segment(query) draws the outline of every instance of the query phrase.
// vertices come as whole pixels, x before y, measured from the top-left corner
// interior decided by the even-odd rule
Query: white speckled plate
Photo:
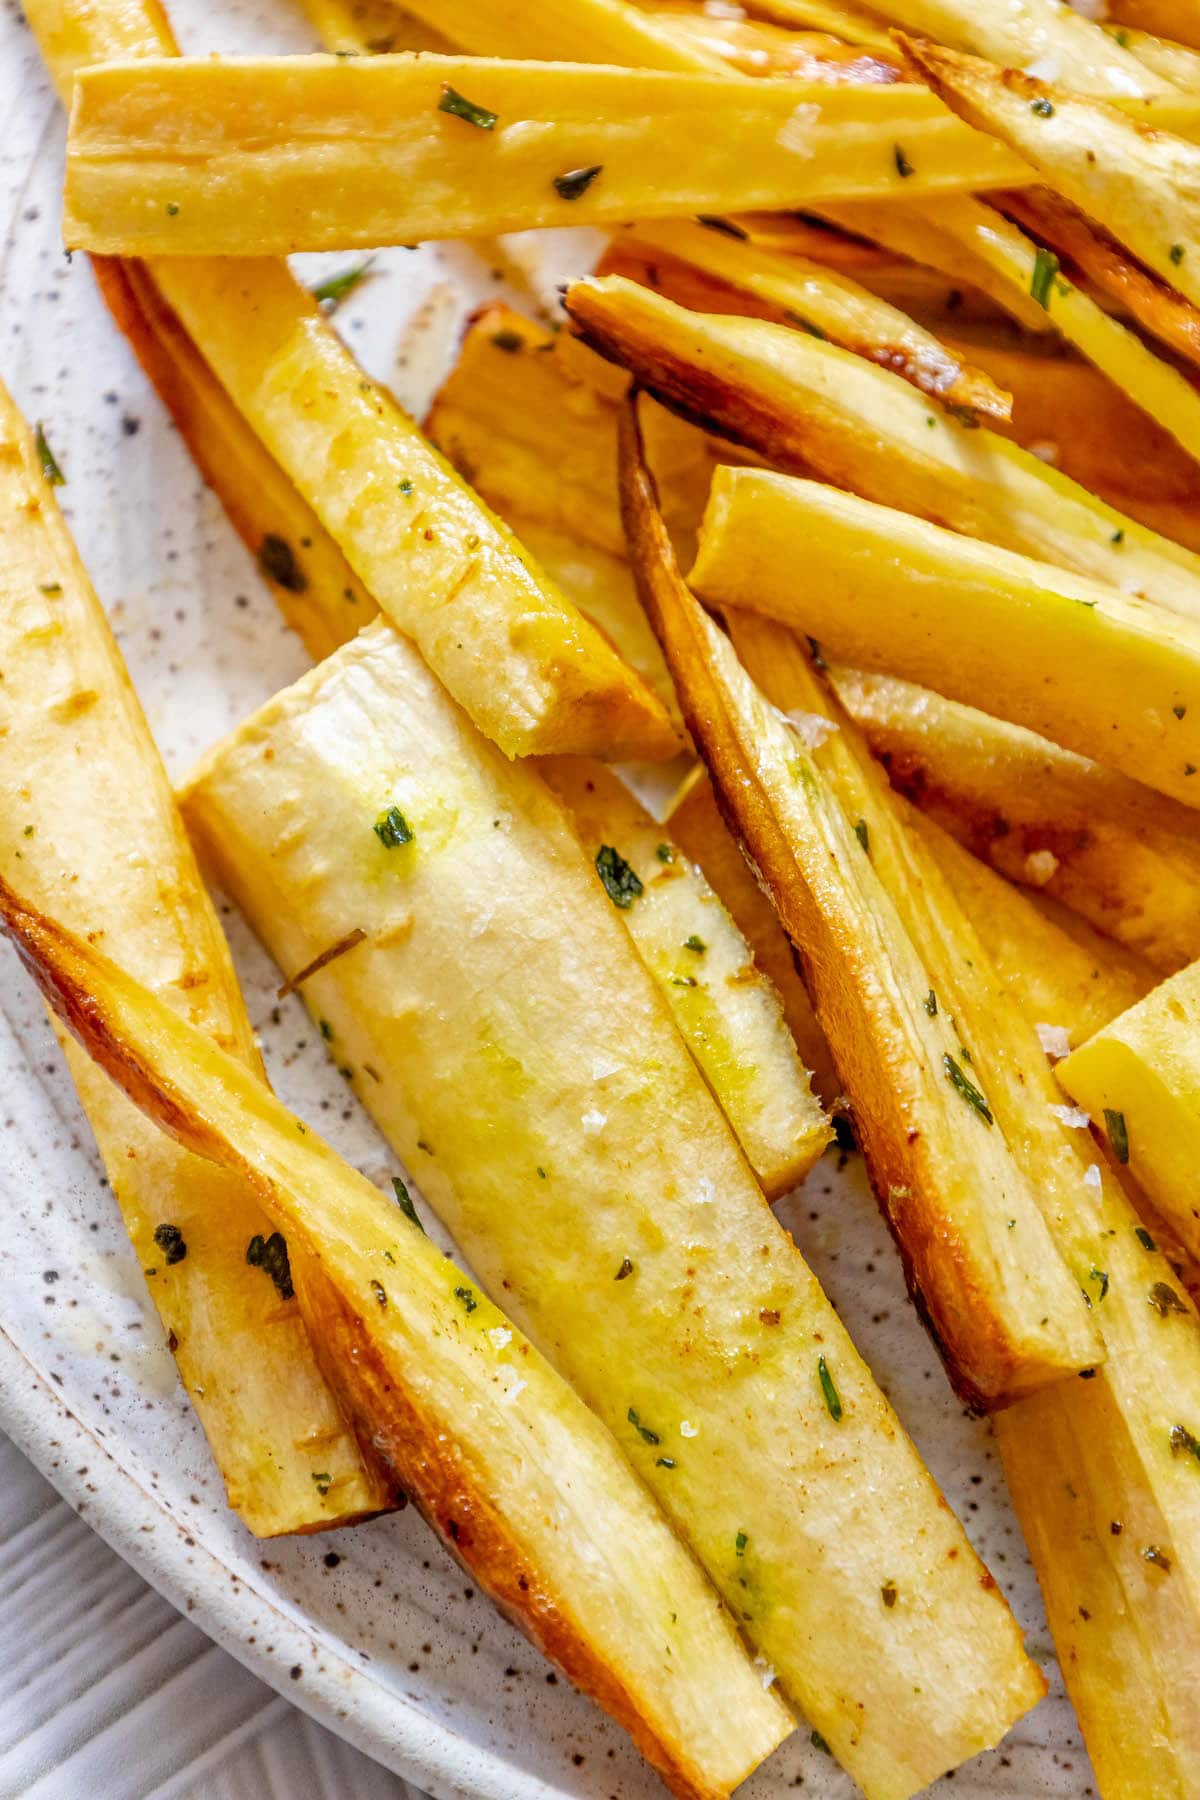
[[[31,989],[6,951],[0,970],[0,1422],[87,1519],[158,1588],[267,1681],[382,1762],[447,1800],[648,1800],[662,1791],[615,1728],[564,1685],[476,1593],[416,1518],[404,1513],[338,1535],[259,1545],[230,1516],[108,1194],[72,1090]],[[14,0],[3,0],[0,29],[0,371],[30,418],[40,418],[69,479],[61,498],[173,773],[180,774],[199,750],[306,666],[303,650],[287,630],[100,303],[83,257],[68,265],[57,242],[62,122]],[[1053,1684],[1052,1696],[1006,1745],[960,1772],[944,1795],[1084,1800],[1092,1777],[1059,1685],[1035,1587],[983,1424],[964,1418],[904,1297],[896,1260],[854,1159],[842,1174],[828,1161],[789,1208],[788,1220],[1012,1601]],[[352,345],[409,406],[422,407],[467,312],[499,277],[464,247],[389,253],[338,318]],[[235,916],[227,920],[251,1009],[281,1094],[380,1181],[395,1167],[311,1036],[298,1002],[273,1009],[274,973]],[[284,0],[230,1],[214,21],[208,0],[172,0],[172,17],[189,49],[306,48],[306,35]],[[850,1786],[800,1732],[743,1790],[747,1800],[766,1800],[797,1788],[833,1800]]]

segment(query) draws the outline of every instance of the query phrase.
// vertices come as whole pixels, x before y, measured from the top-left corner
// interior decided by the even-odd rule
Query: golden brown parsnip
[[[208,1159],[253,1191],[276,1227],[322,1271],[321,1336],[347,1408],[453,1552],[512,1621],[625,1727],[680,1800],[722,1800],[792,1729],[792,1719],[749,1662],[728,1614],[630,1469],[613,1438],[543,1358],[405,1213],[276,1100],[264,1083],[113,964],[28,905],[0,881],[0,907],[6,928],[61,1021],[141,1110],[189,1153]]]
[[[883,0],[878,8],[890,22],[937,45],[968,52],[1005,70],[1035,69],[1047,82],[1061,82],[1074,92],[1125,97],[1176,92],[1171,83],[1155,75],[1118,41],[1111,38],[1091,18],[1051,0],[1023,0],[1015,6],[1008,0]]]
[[[367,939],[302,984],[306,1001],[326,1027],[331,1050],[484,1281],[607,1422],[794,1701],[870,1794],[896,1800],[998,1733],[1037,1691],[1004,1609],[797,1250],[776,1223],[619,918],[630,885],[612,861],[607,892],[556,799],[529,765],[507,763],[468,723],[401,638],[373,626],[261,712],[209,758],[187,791],[187,814],[208,855],[287,973],[357,925]],[[389,848],[373,826],[387,828],[390,807],[413,835]],[[885,1607],[879,1589],[893,1579],[913,1601]],[[264,818],[272,819],[272,849],[263,854]]]
[[[199,875],[158,754],[108,624],[59,511],[33,437],[0,387],[0,666],[3,696],[0,747],[0,865],[40,906],[51,907],[110,954],[123,958],[147,986],[261,1077],[261,1066],[226,944]],[[250,1242],[271,1232],[252,1187],[164,1140],[73,1045],[66,1046],[69,1065],[153,1300],[234,1509],[258,1536],[322,1529],[389,1504],[391,1485],[364,1461],[354,1437],[321,1376],[288,1278],[279,1284],[245,1259]],[[313,1291],[297,1253],[294,1281],[308,1299]],[[329,1476],[318,1490],[313,1467]]]

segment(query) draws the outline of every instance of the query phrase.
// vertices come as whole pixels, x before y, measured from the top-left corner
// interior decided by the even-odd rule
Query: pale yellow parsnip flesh
[[[995,1733],[1029,1699],[1029,1676],[1011,1661],[1011,1624],[800,1256],[775,1223],[560,806],[530,768],[507,764],[476,735],[400,640],[373,627],[263,712],[209,759],[187,793],[188,821],[285,971],[298,969],[355,922],[368,939],[303,984],[307,1002],[330,1026],[332,1050],[482,1277],[605,1418],[803,1711],[871,1794],[904,1795]],[[914,1605],[886,1609],[878,1596],[903,1546]],[[399,807],[414,837],[389,851],[372,830],[385,806]],[[832,1417],[818,1378],[824,1355],[842,1416]],[[273,820],[274,851],[262,855],[263,818]],[[797,1483],[808,1493],[803,1513],[792,1504]]]
[[[1076,92],[1123,97],[1175,92],[1171,83],[1155,75],[1089,17],[1053,0],[884,0],[879,9],[894,24],[935,43],[974,54],[1006,69],[1044,71],[1045,81],[1062,83]]]

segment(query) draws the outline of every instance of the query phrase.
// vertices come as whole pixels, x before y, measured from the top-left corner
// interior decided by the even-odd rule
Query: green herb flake
[[[261,1268],[272,1279],[281,1300],[291,1300],[294,1294],[286,1240],[280,1232],[274,1232],[265,1238],[260,1234],[255,1234],[248,1243],[244,1259],[250,1266]]]
[[[35,430],[35,446],[43,476],[50,486],[65,486],[66,478],[49,445],[42,423],[38,421]]]
[[[397,1204],[407,1219],[424,1233],[425,1229],[417,1213],[406,1183],[398,1176],[391,1179]]]
[[[311,1472],[311,1477],[317,1488],[318,1493],[324,1498],[332,1484],[332,1478],[329,1472]]]
[[[665,842],[658,845],[655,853],[658,860],[664,864],[672,864],[675,859],[675,851],[671,845]]]
[[[1039,246],[1036,251],[1030,286],[1030,293],[1035,302],[1048,311],[1051,286],[1060,266],[1058,257],[1052,252]]]
[[[401,847],[411,842],[415,836],[413,830],[400,810],[393,804],[387,808],[374,823],[373,831],[385,848],[390,849]]]
[[[444,83],[437,110],[454,116],[481,130],[492,131],[499,117],[496,113],[467,99],[449,84]]]
[[[1126,1122],[1123,1112],[1108,1108],[1104,1108],[1105,1127],[1113,1153],[1118,1163],[1124,1165],[1129,1163],[1129,1146]]]
[[[478,1300],[472,1288],[465,1285],[459,1285],[453,1291],[455,1296],[462,1304],[468,1316],[478,1308]]]
[[[633,900],[643,893],[643,884],[635,872],[611,845],[603,845],[596,854],[595,866],[601,881],[613,904],[622,910],[628,910],[632,906]]]
[[[1176,1457],[1187,1454],[1191,1455],[1200,1463],[1200,1442],[1194,1434],[1184,1426],[1177,1424],[1170,1428],[1169,1442],[1172,1455]]]
[[[898,1589],[890,1582],[881,1586],[880,1593],[884,1606],[890,1610],[895,1607],[898,1596]]]
[[[1125,539],[1125,532],[1124,528],[1117,528],[1111,535],[1110,542],[1114,545],[1122,545]]]
[[[810,1743],[818,1750],[827,1755],[832,1755],[829,1744],[820,1732],[814,1728],[810,1734]]]
[[[697,215],[697,222],[706,228],[740,241],[748,241],[749,235],[747,231],[726,218],[714,215]]]
[[[1187,709],[1187,705],[1175,705],[1172,709],[1174,715],[1178,720],[1182,720],[1186,715]]]
[[[684,942],[683,947],[688,950],[698,955],[704,954],[707,949],[706,943],[696,934],[691,934]]]
[[[1172,264],[1177,266],[1183,261],[1185,254],[1185,248],[1181,243],[1176,243],[1171,246],[1169,254]]]
[[[1155,1565],[1165,1573],[1170,1573],[1172,1568],[1171,1558],[1156,1545],[1147,1545],[1142,1552],[1142,1559]]]
[[[322,1037],[326,1042],[331,1041],[334,1035],[334,1031],[331,1024],[327,1019],[321,1018],[318,1022],[320,1033]]]
[[[900,145],[896,143],[893,147],[893,160],[898,175],[903,179],[911,177],[915,171],[913,166]]]
[[[1040,97],[1030,102],[1030,111],[1038,117],[1054,117],[1055,108],[1052,102],[1044,97]]]
[[[164,1222],[156,1227],[153,1234],[155,1243],[163,1253],[165,1262],[169,1267],[177,1264],[186,1258],[188,1252],[186,1243],[181,1229],[176,1225]]]
[[[1148,1296],[1148,1302],[1163,1319],[1173,1313],[1187,1315],[1187,1305],[1168,1283],[1160,1281],[1153,1284]]]
[[[1098,1269],[1093,1265],[1089,1271],[1088,1280],[1099,1284],[1099,1301],[1102,1302],[1106,1298],[1109,1288],[1109,1277],[1107,1271]]]
[[[257,552],[257,562],[262,573],[275,584],[292,593],[302,593],[308,588],[308,581],[289,542],[278,534],[268,533],[263,537]]]
[[[662,1456],[655,1459],[655,1466],[671,1470],[678,1466],[672,1457]]]
[[[670,984],[676,986],[690,988],[695,988],[699,986],[699,983],[695,977],[690,975],[684,976],[674,976],[670,978]]]
[[[574,170],[553,178],[553,185],[559,196],[566,201],[574,201],[583,195],[602,172],[603,165],[593,165]]]
[[[818,1359],[818,1376],[825,1404],[830,1416],[836,1423],[843,1418],[843,1405],[823,1354]]]
[[[617,1281],[622,1281],[628,1278],[634,1271],[634,1265],[631,1259],[626,1255],[621,1262],[614,1278]]]
[[[362,261],[336,273],[312,285],[309,289],[315,300],[329,312],[334,311],[368,277],[374,258],[367,258]]]
[[[860,818],[854,825],[854,832],[864,852],[869,853],[869,828],[865,819]]]
[[[964,1072],[959,1063],[948,1052],[943,1057],[943,1064],[947,1077],[955,1089],[968,1104],[973,1108],[989,1127],[994,1123],[993,1115],[985,1096]]]
[[[627,1413],[628,1422],[632,1424],[645,1443],[657,1446],[661,1441],[659,1434],[643,1424],[634,1408],[630,1407]]]
[[[1156,1252],[1157,1246],[1155,1241],[1149,1232],[1143,1226],[1135,1227],[1135,1235],[1144,1249],[1152,1253]]]
[[[739,1557],[743,1556],[748,1544],[748,1534],[743,1530],[739,1530],[736,1535],[735,1540],[735,1554]]]
[[[38,584],[39,590],[42,594],[49,597],[61,595],[63,591],[62,584],[56,581],[43,583]]]
[[[936,995],[933,989],[930,989],[923,1003],[926,1013],[931,1017],[937,1016],[938,1010]]]
[[[379,1281],[372,1279],[370,1285],[375,1298],[381,1309],[385,1309],[388,1304],[388,1299],[386,1291]]]
[[[520,352],[524,346],[524,339],[518,331],[510,328],[501,328],[491,335],[490,341],[492,346],[507,354],[514,354]]]

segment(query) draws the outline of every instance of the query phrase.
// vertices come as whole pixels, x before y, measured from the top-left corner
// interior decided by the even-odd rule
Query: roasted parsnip
[[[1065,751],[1027,731],[903,681],[836,668],[833,673],[836,690],[889,773],[892,782],[977,855],[1011,879],[1051,896],[1167,974],[1200,957],[1200,825],[1193,812],[1104,766]]]
[[[40,906],[51,907],[111,954],[121,956],[160,997],[261,1077],[261,1067],[225,940],[203,887],[156,748],[102,611],[45,478],[34,439],[0,387],[0,865]],[[381,1471],[367,1465],[317,1365],[288,1276],[277,1281],[247,1262],[247,1246],[271,1230],[251,1183],[201,1161],[160,1136],[73,1045],[66,1045],[68,1062],[167,1338],[236,1512],[258,1536],[321,1529],[387,1506],[392,1492]],[[297,1249],[294,1284],[315,1305],[320,1276],[309,1281]],[[322,1485],[313,1484],[313,1467],[327,1472]]]
[[[272,1223],[322,1271],[321,1336],[348,1410],[451,1549],[510,1618],[620,1723],[683,1800],[718,1800],[789,1734],[793,1721],[750,1664],[726,1611],[632,1472],[614,1439],[533,1347],[405,1214],[275,1099],[264,1083],[112,963],[0,884],[0,907],[6,928],[61,1021],[136,1105],[188,1152],[209,1159],[257,1194]]]
[[[273,703],[209,758],[187,790],[186,813],[208,856],[286,971],[299,971],[354,924],[367,938],[302,984],[337,1059],[486,1283],[607,1422],[799,1707],[869,1794],[897,1799],[998,1734],[1041,1685],[1020,1655],[1010,1619],[799,1254],[777,1225],[624,929],[617,903],[631,888],[613,859],[606,893],[559,803],[529,765],[507,763],[469,724],[402,639],[374,625]],[[889,1581],[902,1597],[894,1608],[879,1599]]]
[[[892,49],[869,49],[845,42],[823,31],[795,30],[767,21],[743,17],[715,15],[698,8],[670,4],[652,9],[656,23],[678,43],[696,48],[743,75],[776,76],[836,81],[892,83],[903,79],[898,54]]]
[[[878,14],[869,9],[837,0],[749,0],[745,10],[752,16],[772,21],[787,27],[813,29],[827,32],[849,43],[890,51],[892,47],[888,27]]]
[[[585,62],[630,68],[689,71],[706,62],[715,71],[722,69],[724,58],[706,54],[702,46],[679,40],[667,27],[668,22],[624,0],[487,0],[406,0],[406,10],[434,27],[462,50],[474,56],[493,58],[538,57],[548,61]]]
[[[1060,81],[1074,92],[1104,94],[1124,97],[1175,92],[1171,83],[1156,76],[1116,39],[1110,37],[1090,18],[1052,0],[962,0],[880,0],[876,9],[897,26],[950,49],[969,52],[1007,71],[1028,69],[1050,82]]]
[[[1200,1148],[1200,1060],[1196,1041],[1200,1028],[1200,964],[1192,963],[1153,990],[1125,1013],[1105,1025],[1055,1070],[1066,1091],[1098,1121],[1104,1120],[1111,1155],[1128,1168],[1193,1257],[1200,1257],[1200,1201],[1196,1182],[1197,1152]]]
[[[612,893],[614,868],[619,871],[621,915],[641,959],[667,1001],[676,1024],[768,1197],[777,1197],[798,1183],[830,1142],[833,1131],[813,1092],[784,1018],[778,994],[757,967],[750,946],[699,869],[674,844],[618,778],[603,766],[577,757],[542,760],[539,771],[567,806],[584,851]]]
[[[1130,25],[1182,43],[1200,51],[1200,0],[1108,0],[1107,16],[1115,25]]]
[[[1188,805],[1200,805],[1200,624],[1107,586],[817,483],[762,470],[718,468],[689,582],[714,607],[750,609],[805,632],[839,660],[917,681],[965,703],[985,691],[993,711],[1082,754],[1095,757]]]
[[[803,964],[808,989],[846,1092],[853,1097],[855,1127],[881,1207],[897,1237],[914,1297],[929,1320],[958,1391],[973,1404],[997,1405],[1094,1362],[1099,1344],[1072,1280],[1054,1247],[1034,1191],[1017,1167],[970,1068],[971,1056],[936,997],[933,980],[874,870],[866,822],[843,808],[819,772],[813,756],[828,722],[799,709],[788,719],[758,693],[722,633],[708,620],[679,578],[643,465],[631,449],[623,462],[623,500],[639,586],[677,686],[684,715],[745,852],[769,891]]]
[[[426,239],[756,207],[794,207],[837,198],[1019,185],[1028,172],[1020,159],[959,122],[922,87],[735,80],[731,76],[453,57],[389,55],[365,58],[310,57],[113,63],[81,72],[76,81],[64,199],[64,237],[69,247],[120,255],[245,257]]]
[[[1032,455],[984,428],[970,430],[928,406],[903,380],[837,347],[767,322],[692,313],[636,284],[612,277],[577,281],[568,290],[566,306],[585,341],[634,373],[640,383],[673,408],[759,453],[778,468],[818,475],[837,486],[1001,545],[1109,582],[1127,594],[1146,594],[1174,611],[1200,618],[1200,559],[1105,505]]]
[[[1195,49],[1150,32],[1109,21],[1103,27],[1121,48],[1131,53],[1139,62],[1176,88],[1185,92],[1200,92],[1200,53]]]

